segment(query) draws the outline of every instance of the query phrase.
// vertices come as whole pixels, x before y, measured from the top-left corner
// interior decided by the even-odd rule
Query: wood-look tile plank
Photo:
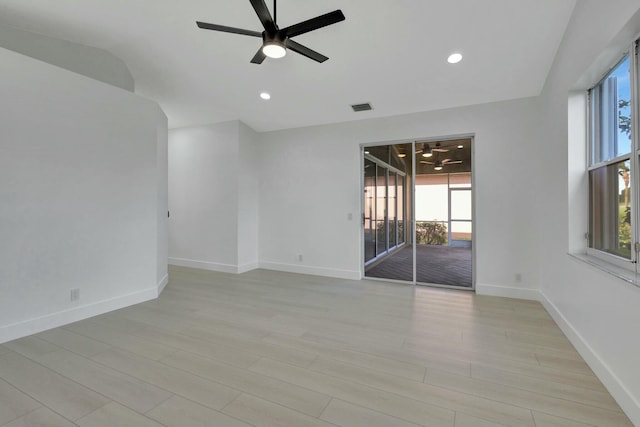
[[[164,427],[157,422],[122,405],[115,402],[112,402],[76,421],[80,427],[105,427],[124,426],[147,427]]]
[[[621,411],[620,407],[610,395],[608,392],[567,384],[563,379],[546,377],[542,378],[518,374],[489,367],[480,365],[472,365],[472,378],[491,382],[511,387],[519,388],[533,392],[562,399],[570,400],[588,405],[616,411]]]
[[[543,413],[535,411],[533,411],[534,418],[536,422],[536,427],[593,427],[593,424],[589,424],[581,423],[576,421],[558,417]]]
[[[3,425],[8,422],[23,416],[40,407],[41,407],[41,404],[10,384],[0,378],[0,425]]]
[[[541,366],[548,367],[555,369],[579,373],[587,375],[593,375],[593,371],[589,367],[584,360],[580,359],[567,358],[539,353],[536,353],[536,357]]]
[[[92,359],[104,365],[164,389],[172,393],[180,395],[214,409],[219,409],[238,396],[240,392],[218,383],[207,380],[203,378],[152,360],[116,349],[112,349],[95,356]]]
[[[358,406],[333,398],[320,417],[320,419],[324,420],[339,426],[348,427],[387,427],[391,426],[396,427],[418,427],[418,424],[411,423],[391,416],[362,407]]]
[[[492,421],[488,421],[460,412],[456,412],[455,418],[455,422],[454,427],[505,427],[505,425],[496,423]]]
[[[325,346],[345,349],[362,352],[399,361],[415,364],[423,365],[427,368],[432,368],[439,369],[461,375],[470,375],[470,362],[447,357],[447,355],[439,352],[435,349],[412,350],[388,346],[383,343],[365,343],[359,342],[356,337],[352,340],[330,338],[310,333],[305,333],[302,338]]]
[[[210,358],[241,367],[246,367],[256,362],[261,356],[249,353],[241,349],[222,345],[216,342],[209,342],[186,335],[181,332],[166,330],[137,321],[133,320],[127,320],[117,317],[99,319],[101,323],[108,325],[109,327],[125,329],[133,335],[147,339],[174,349],[174,351],[183,350],[198,354]]]
[[[241,351],[249,354],[261,356],[304,367],[309,365],[316,358],[316,354],[307,350],[288,349],[259,340],[237,337],[232,337],[219,335],[214,330],[205,330],[202,328],[187,328],[181,333],[208,342],[213,343],[231,348],[235,348]]]
[[[209,427],[213,426],[236,427],[251,427],[246,423],[222,413],[178,396],[174,396],[145,414],[147,416],[168,427]]]
[[[68,419],[74,421],[105,405],[109,400],[95,392],[56,373],[36,363],[21,355],[11,352],[0,356],[0,377],[36,400]]]
[[[41,356],[37,361],[44,366],[93,390],[138,412],[146,412],[171,396],[171,393],[133,377],[102,365],[94,361],[77,355],[66,350],[60,350]]]
[[[125,330],[111,328],[89,320],[84,321],[65,326],[64,328],[73,332],[92,338],[98,339],[102,342],[107,344],[145,357],[153,360],[157,360],[174,352],[175,349],[143,338],[132,335]]]
[[[274,426],[283,427],[331,427],[336,425],[321,420],[292,410],[287,408],[247,394],[243,394],[223,408],[222,412],[231,416],[242,420],[256,427],[270,427]]]
[[[604,427],[619,426],[628,426],[632,425],[623,412],[604,409],[567,400],[547,396],[516,388],[467,377],[458,376],[443,372],[427,370],[425,378],[426,383],[449,389],[484,397],[509,404],[520,406],[581,422]]]
[[[308,368],[314,371],[366,385],[382,390],[433,404],[456,411],[464,411],[468,414],[507,425],[516,426],[534,425],[530,410],[496,400],[492,400],[485,398],[480,395],[474,396],[459,390],[452,390],[442,387],[437,387],[408,380],[398,377],[327,359],[319,359]]]
[[[76,424],[73,423],[45,407],[41,407],[3,426],[4,427],[76,427]]]
[[[38,338],[34,336],[30,336],[15,340],[6,344],[7,347],[13,351],[31,359],[36,359],[42,355],[60,350],[60,347],[49,342]]]
[[[453,425],[454,411],[438,406],[409,398],[405,398],[399,395],[341,379],[267,359],[262,359],[250,368],[250,370],[323,393],[348,402],[374,410],[411,422],[428,426],[446,426]]]
[[[421,365],[398,361],[373,355],[367,353],[329,347],[311,341],[298,338],[273,334],[263,338],[263,341],[295,349],[306,349],[324,357],[331,358],[353,364],[360,365],[413,380],[422,381],[426,368]]]
[[[179,352],[162,360],[161,362],[173,367],[184,370],[244,392],[282,405],[315,417],[319,416],[330,400],[329,396],[249,371],[239,369],[191,354],[184,352]]]
[[[112,346],[96,340],[70,331],[62,328],[56,328],[35,335],[33,336],[39,338],[83,356],[90,357],[101,352],[108,350]]]

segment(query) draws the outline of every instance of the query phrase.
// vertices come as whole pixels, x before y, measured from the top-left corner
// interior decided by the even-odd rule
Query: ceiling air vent
[[[355,104],[351,105],[352,108],[354,112],[368,111],[373,109],[370,103],[363,103],[359,104]]]

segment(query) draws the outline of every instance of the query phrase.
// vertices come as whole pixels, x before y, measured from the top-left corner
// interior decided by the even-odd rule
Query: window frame
[[[638,107],[639,103],[637,90],[638,84],[638,39],[636,39],[624,53],[602,77],[587,90],[587,147],[586,170],[587,188],[589,193],[588,212],[588,230],[586,234],[586,254],[633,272],[637,272],[638,252],[638,219],[640,209],[637,204],[639,185],[638,174],[640,158],[640,152],[638,140]],[[631,184],[629,205],[631,209],[631,226],[630,239],[631,250],[630,259],[615,254],[591,247],[591,240],[589,234],[591,229],[592,213],[591,199],[592,195],[591,171],[602,169],[628,160],[629,164]],[[630,140],[631,144],[629,152],[604,161],[594,162],[594,153],[602,148],[599,140],[600,134],[600,121],[595,122],[594,118],[599,111],[594,111],[593,91],[601,85],[617,67],[624,62],[629,57],[630,101]]]

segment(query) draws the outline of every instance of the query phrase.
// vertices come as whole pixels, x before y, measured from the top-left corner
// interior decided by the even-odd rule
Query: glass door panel
[[[376,212],[376,165],[372,160],[364,159],[364,210],[363,214],[364,228],[364,246],[365,262],[372,260],[376,255],[375,210]]]
[[[385,279],[405,281],[413,283],[413,249],[407,229],[411,228],[411,198],[407,186],[412,166],[412,144],[399,144],[379,147],[366,147],[364,155],[364,199],[363,203],[364,215],[364,262],[365,276]]]
[[[387,209],[386,205],[387,199],[387,169],[376,164],[376,218],[376,255],[378,256],[387,251],[387,235],[388,231],[387,226]]]
[[[398,233],[398,246],[406,241],[405,234],[405,224],[404,213],[405,211],[404,206],[405,200],[404,193],[406,176],[398,176],[397,195],[397,211]]]
[[[388,191],[388,211],[389,247],[390,249],[395,247],[397,243],[397,218],[396,214],[397,206],[396,207],[397,201],[397,174],[394,172],[389,172]]]

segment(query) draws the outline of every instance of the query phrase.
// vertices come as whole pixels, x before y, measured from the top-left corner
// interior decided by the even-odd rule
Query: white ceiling
[[[281,60],[267,59],[261,66],[249,63],[262,42],[258,38],[201,30],[196,27],[195,20],[261,31],[261,25],[248,0],[0,0],[0,23],[46,35],[105,49],[125,61],[136,81],[136,92],[159,102],[168,116],[171,128],[239,119],[258,131],[264,131],[387,116],[539,95],[577,0],[278,0],[278,23],[281,28],[336,9],[343,9],[346,21],[299,36],[295,40],[329,57],[325,63],[320,64],[292,52]],[[374,111],[353,113],[349,104],[371,102]],[[456,65],[447,64],[446,57],[455,50],[464,54],[464,60]],[[258,97],[261,91],[271,92],[272,100],[264,101]]]

